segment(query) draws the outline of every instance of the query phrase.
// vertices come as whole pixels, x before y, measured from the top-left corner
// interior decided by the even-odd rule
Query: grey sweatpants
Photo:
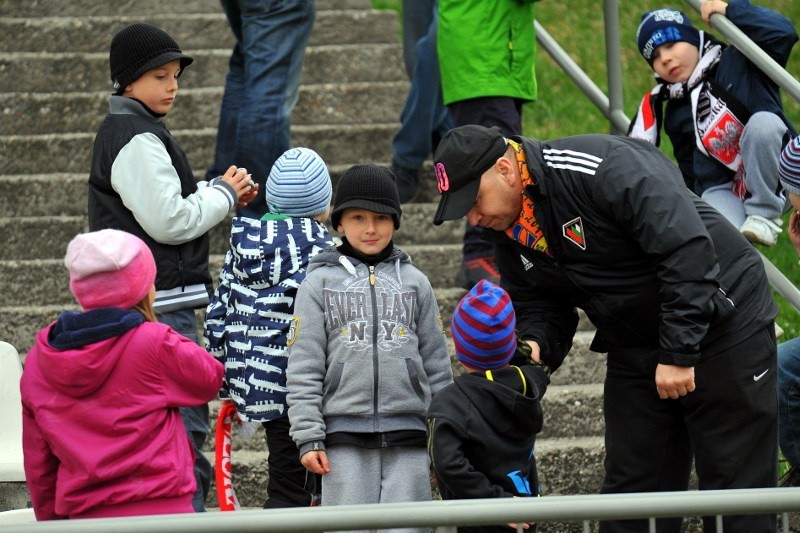
[[[430,477],[429,458],[425,447],[398,446],[378,449],[365,449],[350,445],[333,445],[326,448],[331,472],[322,476],[322,506],[374,503],[390,503],[420,501],[428,501],[432,500]],[[401,529],[381,530],[396,533],[426,533],[430,530],[426,528],[417,529]]]

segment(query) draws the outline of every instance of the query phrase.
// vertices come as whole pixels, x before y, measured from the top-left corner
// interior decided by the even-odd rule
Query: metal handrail
[[[564,496],[533,498],[510,498],[352,505],[212,513],[56,521],[3,526],[4,533],[68,532],[97,533],[111,531],[115,533],[222,532],[278,532],[282,533],[411,527],[439,527],[439,533],[451,533],[460,525],[501,524],[526,521],[547,522],[583,522],[586,530],[589,521],[649,518],[653,532],[656,518],[761,514],[783,514],[783,531],[788,531],[788,512],[800,512],[800,488],[766,488],[755,489]]]

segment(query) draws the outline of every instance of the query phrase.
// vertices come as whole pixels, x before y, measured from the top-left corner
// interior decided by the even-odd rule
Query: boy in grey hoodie
[[[311,260],[307,276],[298,290],[293,324],[286,344],[290,345],[287,378],[290,432],[299,449],[302,464],[311,471],[322,475],[322,505],[333,505],[431,500],[429,461],[426,449],[426,414],[432,396],[452,381],[452,372],[439,309],[430,282],[392,242],[393,232],[399,227],[401,211],[395,180],[389,169],[374,165],[355,165],[342,174],[335,195],[331,221],[334,228],[344,235],[342,245],[326,249]]]

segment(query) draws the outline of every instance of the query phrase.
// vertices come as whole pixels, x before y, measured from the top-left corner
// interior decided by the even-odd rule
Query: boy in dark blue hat
[[[628,135],[659,145],[661,125],[670,138],[687,187],[702,197],[733,223],[749,241],[773,247],[782,229],[781,215],[787,202],[778,181],[778,162],[782,146],[796,133],[784,112],[778,86],[736,48],[722,43],[703,31],[698,31],[684,13],[669,7],[644,13],[637,34],[637,44],[642,55],[654,71],[658,85],[644,96],[640,107],[629,128]],[[729,4],[721,0],[709,0],[701,3],[701,16],[707,24],[713,14],[723,14],[784,68],[798,36],[790,21],[774,11],[750,4],[748,0],[734,0]]]

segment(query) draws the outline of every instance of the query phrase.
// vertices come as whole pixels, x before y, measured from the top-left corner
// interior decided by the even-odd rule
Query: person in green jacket
[[[479,0],[439,0],[438,52],[444,103],[449,108],[456,127],[471,124],[499,128],[505,137],[522,134],[522,105],[537,98],[537,90],[534,67],[536,50],[533,0],[498,0],[491,2]],[[481,279],[499,282],[499,274],[495,265],[493,245],[482,238],[482,229],[467,223],[464,238],[462,263],[455,280],[458,286],[469,289]]]

